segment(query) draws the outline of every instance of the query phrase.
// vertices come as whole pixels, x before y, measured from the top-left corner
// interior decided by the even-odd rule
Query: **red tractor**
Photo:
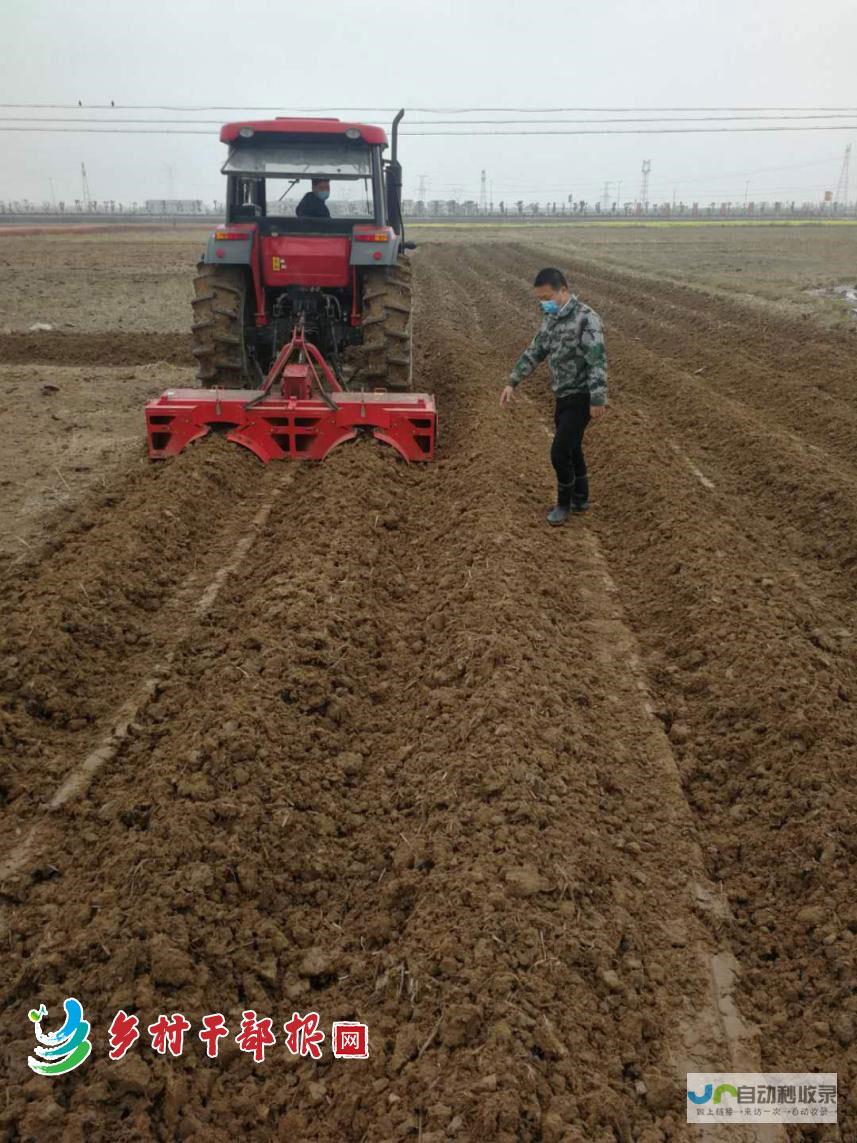
[[[222,171],[227,175],[226,224],[211,235],[195,279],[193,346],[201,389],[169,391],[147,407],[150,456],[165,458],[217,425],[265,460],[282,457],[320,459],[335,445],[365,430],[393,445],[407,459],[432,459],[436,416],[432,397],[412,393],[410,269],[401,211],[401,167],[397,160],[397,131],[401,110],[393,121],[391,158],[382,157],[388,141],[383,128],[331,119],[279,119],[225,124],[219,136],[229,149]],[[311,189],[294,209],[291,191],[305,181],[331,188],[333,213],[322,195]]]

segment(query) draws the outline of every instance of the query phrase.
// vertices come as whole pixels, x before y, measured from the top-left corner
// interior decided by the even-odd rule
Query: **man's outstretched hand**
[[[500,406],[502,407],[509,406],[513,400],[514,388],[512,385],[506,385],[502,391],[500,398]]]

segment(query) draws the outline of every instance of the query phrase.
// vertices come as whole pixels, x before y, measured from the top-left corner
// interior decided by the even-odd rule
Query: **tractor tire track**
[[[140,456],[128,461],[123,474],[109,490],[96,490],[55,516],[53,530],[42,546],[7,567],[0,585],[4,622],[0,651],[0,738],[9,759],[3,773],[0,820],[21,822],[30,806],[37,810],[71,763],[100,740],[104,724],[142,678],[146,679],[174,633],[185,624],[197,582],[215,570],[271,485],[271,476],[249,455],[236,457],[232,449],[216,439],[174,461],[155,466]]]

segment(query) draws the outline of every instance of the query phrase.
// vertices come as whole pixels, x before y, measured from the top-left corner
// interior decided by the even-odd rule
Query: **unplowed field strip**
[[[3,1058],[10,1096],[0,1118],[23,1139],[278,1137],[321,1140],[478,1139],[656,1143],[693,1137],[684,1124],[684,1069],[838,1070],[843,1094],[854,1084],[854,906],[847,873],[857,837],[853,780],[855,673],[845,532],[853,516],[848,458],[819,459],[787,505],[768,481],[783,429],[760,432],[754,448],[765,478],[737,480],[729,464],[746,464],[746,413],[736,393],[728,425],[712,403],[680,415],[675,371],[651,384],[653,345],[622,331],[622,300],[606,313],[616,406],[589,434],[594,513],[559,530],[543,525],[552,492],[544,428],[549,401],[537,376],[510,415],[496,406],[502,380],[536,323],[527,287],[541,250],[431,244],[416,255],[419,383],[436,393],[443,423],[438,464],[409,469],[368,443],[341,450],[273,496],[280,473],[210,440],[167,466],[131,470],[116,503],[91,502],[4,587],[3,742],[14,751],[0,861],[35,827],[34,860],[3,880]],[[223,1012],[234,1034],[245,1007],[283,1022],[295,1009],[369,1024],[370,1060],[293,1063],[280,1042],[258,1066],[226,1040],[216,1062],[189,1041],[182,1059],[159,1058],[142,1042],[119,1064],[106,1060],[106,1027],[118,1008],[140,1013],[143,1028],[162,1012]],[[42,997],[81,997],[97,1043],[91,1061],[47,1094],[25,1067],[32,1045],[22,1013]],[[51,797],[110,726],[128,691],[156,675],[157,686],[87,790],[49,811]],[[192,606],[265,503],[269,513],[204,616]],[[835,496],[830,517],[840,528],[826,552],[808,506],[826,477]],[[857,1131],[846,1102],[838,1139]],[[692,474],[687,456],[714,482],[711,490]]]
[[[163,332],[81,332],[43,331],[0,334],[0,363],[9,364],[52,363],[65,366],[86,365],[122,366],[161,362],[187,366],[194,364],[190,334]]]

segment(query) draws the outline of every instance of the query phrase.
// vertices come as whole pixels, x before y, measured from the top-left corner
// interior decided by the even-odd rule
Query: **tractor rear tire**
[[[201,387],[241,388],[247,385],[247,362],[244,345],[244,325],[246,277],[241,267],[199,263],[194,281],[195,295],[193,299],[192,352],[197,361],[197,381]]]
[[[405,256],[400,256],[395,266],[366,269],[363,276],[363,347],[361,364],[359,370],[359,389],[383,388],[394,391],[408,391],[412,389],[412,320],[411,266]]]

